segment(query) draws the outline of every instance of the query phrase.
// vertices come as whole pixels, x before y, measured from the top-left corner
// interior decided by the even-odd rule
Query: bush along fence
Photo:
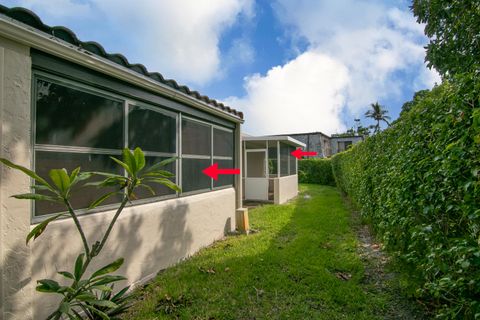
[[[299,181],[301,183],[311,183],[325,185],[329,185],[334,186],[335,182],[332,170],[331,159],[303,159],[298,162],[299,168],[298,167]]]
[[[475,319],[480,318],[480,101],[480,76],[474,74],[458,76],[451,82],[444,83],[413,102],[413,107],[402,115],[390,128],[343,153],[334,156],[332,160],[333,172],[339,188],[349,195],[364,217],[371,222],[387,247],[413,268],[417,286],[416,295],[431,304],[435,313],[441,317]]]

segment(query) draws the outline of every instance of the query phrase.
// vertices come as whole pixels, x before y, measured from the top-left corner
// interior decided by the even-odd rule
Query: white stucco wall
[[[124,257],[126,261],[119,273],[127,276],[130,283],[147,279],[160,270],[167,267],[192,254],[216,240],[235,227],[236,193],[233,187],[212,192],[129,207],[121,215],[102,254],[91,264],[91,269],[105,265],[120,257]],[[33,227],[31,223],[31,206],[29,201],[13,199],[10,195],[29,192],[30,179],[22,173],[0,165],[0,320],[20,320],[43,319],[54,304],[55,298],[48,294],[40,294],[35,291],[36,280],[44,278],[62,279],[55,272],[65,270],[71,271],[76,257],[82,249],[80,240],[70,219],[53,222],[39,238],[26,246],[25,237]],[[29,48],[0,37],[0,156],[27,167],[31,167],[31,63]],[[109,211],[83,216],[79,219],[86,229],[90,242],[97,241],[113,214]]]
[[[130,207],[121,214],[103,251],[90,267],[90,270],[94,270],[120,257],[125,257],[125,264],[118,272],[128,278],[129,283],[145,280],[155,275],[160,270],[172,265],[196,252],[200,249],[223,237],[226,232],[231,232],[235,224],[235,192],[233,188],[158,202]],[[56,271],[65,270],[71,271],[76,257],[82,250],[81,241],[71,220],[67,219],[50,224],[44,234],[31,245],[32,267],[32,279],[53,278],[60,280],[61,276],[56,275]],[[110,211],[80,217],[80,222],[87,231],[89,243],[94,243],[104,233],[114,213]],[[34,292],[34,319],[44,319],[48,314],[48,310],[55,306],[57,300],[45,294]],[[50,261],[56,262],[53,266]]]
[[[25,237],[30,229],[30,203],[26,201],[20,201],[9,197],[13,194],[29,192],[29,178],[21,172],[8,169],[4,166],[0,166],[0,294],[0,319],[33,319],[32,298],[34,287],[31,277],[30,257],[31,249],[25,245]],[[31,156],[30,149],[30,110],[31,62],[29,56],[29,48],[20,45],[0,37],[0,113],[1,139],[0,157],[8,158],[20,165],[30,167]]]
[[[274,204],[280,204],[284,203],[298,195],[298,175],[290,175],[292,176],[287,176],[274,179]]]

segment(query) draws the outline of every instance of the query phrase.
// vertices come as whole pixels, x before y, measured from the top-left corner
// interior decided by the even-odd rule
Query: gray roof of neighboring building
[[[318,134],[322,135],[326,137],[331,137],[329,136],[328,135],[323,133],[324,132],[317,131],[316,132],[312,132],[298,133],[278,134],[281,135],[293,136],[298,135],[311,135]]]
[[[114,54],[106,52],[102,45],[93,41],[84,42],[78,39],[75,33],[66,27],[60,26],[51,27],[43,23],[41,19],[34,13],[27,9],[18,7],[10,8],[0,5],[0,13],[15,20],[60,39],[68,43],[79,47],[89,52],[111,61],[121,66],[129,69],[152,79],[173,89],[188,95],[226,113],[230,114],[243,120],[243,113],[234,109],[206,96],[200,94],[199,92],[190,90],[187,86],[179,85],[174,79],[165,79],[159,72],[149,72],[143,64],[131,64],[123,54]]]

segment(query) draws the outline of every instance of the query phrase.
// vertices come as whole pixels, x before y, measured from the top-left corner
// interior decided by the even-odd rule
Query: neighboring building
[[[301,133],[289,134],[287,135],[305,144],[305,150],[317,152],[317,155],[313,158],[323,158],[331,156],[331,150],[330,137],[322,132],[312,132],[308,133]]]
[[[308,133],[294,133],[287,135],[299,141],[300,141],[306,145],[305,150],[317,152],[317,155],[309,158],[326,158],[331,156],[339,152],[344,151],[352,145],[364,140],[363,136],[353,136],[335,135],[329,136],[321,132],[310,132]]]
[[[364,140],[363,136],[345,136],[341,135],[343,136],[332,136],[330,139],[332,154],[333,155],[340,152],[344,151],[351,147],[352,145],[360,142]]]
[[[194,253],[235,228],[236,213],[242,212],[241,176],[224,176],[216,182],[203,174],[201,170],[216,162],[229,167],[241,167],[240,127],[243,122],[243,114],[163,77],[157,73],[149,73],[143,65],[129,63],[122,55],[108,53],[97,43],[79,41],[73,32],[65,28],[45,26],[31,11],[17,8],[9,9],[0,4],[0,156],[46,175],[49,169],[65,167],[70,170],[79,165],[85,170],[122,172],[108,157],[120,155],[122,148],[141,147],[145,152],[149,164],[174,156],[179,158],[168,168],[176,174],[176,182],[184,191],[178,194],[160,186],[156,187],[157,196],[142,192],[122,213],[101,255],[91,265],[92,271],[119,257],[125,257],[125,263],[119,271],[132,283],[142,282],[152,277],[159,271]],[[58,220],[50,224],[41,237],[25,246],[25,238],[34,225],[62,208],[41,203],[34,206],[28,201],[13,199],[10,195],[30,192],[31,179],[20,172],[0,166],[0,319],[44,319],[57,304],[57,296],[35,292],[36,280],[46,278],[59,278],[57,270],[72,270],[75,258],[83,249],[71,219]],[[86,231],[89,242],[93,243],[113,216],[116,198],[91,213],[81,215],[79,219]],[[96,189],[85,188],[81,196],[72,200],[77,208],[84,208],[98,195]]]
[[[277,204],[284,203],[298,195],[297,159],[289,153],[300,147],[304,147],[306,145],[288,136],[261,136],[257,137],[249,136],[243,136],[243,174],[244,200],[271,201]]]

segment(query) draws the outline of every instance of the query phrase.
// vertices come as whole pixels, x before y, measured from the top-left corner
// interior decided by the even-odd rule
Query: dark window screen
[[[289,146],[283,143],[280,143],[280,174],[281,176],[285,176],[289,175],[288,162],[289,164]]]
[[[218,180],[213,180],[213,186],[216,187],[224,186],[233,185],[234,181],[234,175],[220,175],[218,176]],[[214,160],[214,163],[218,163],[218,167],[221,169],[232,169],[233,167],[233,160]]]
[[[214,132],[213,140],[214,142],[213,148],[214,156],[218,156],[233,157],[234,153],[234,141],[233,132],[230,132],[214,128],[213,132]]]
[[[143,199],[148,198],[175,194],[175,191],[161,184],[153,182],[148,182],[150,183],[145,183],[149,186],[154,190],[155,194],[154,196],[151,191],[144,187],[140,187],[136,189],[135,194],[138,199]],[[168,157],[158,157],[146,156],[146,162],[145,169],[163,160],[168,159]],[[171,163],[158,169],[168,171],[176,175],[176,169],[175,161]],[[173,182],[175,182],[175,177],[169,179]]]
[[[182,119],[182,154],[199,155],[204,155],[209,156],[211,153],[211,126],[203,124],[185,119]]]
[[[116,149],[123,147],[123,103],[97,95],[43,80],[37,80],[36,85],[36,144],[44,144],[74,146],[84,147]]]
[[[269,174],[272,175],[276,175],[278,171],[278,167],[277,156],[278,158],[277,149],[277,142],[269,141],[268,144],[268,156]]]
[[[290,145],[289,152],[290,170],[290,172],[289,170],[290,175],[295,175],[297,170],[297,165],[296,158],[291,155],[291,152],[295,151],[295,147],[291,146]]]
[[[128,118],[129,136],[129,148],[132,149],[139,147],[145,151],[172,153],[176,153],[176,118],[165,114],[136,106],[130,106],[130,110]]]
[[[98,171],[109,172],[119,174],[123,174],[123,169],[111,159],[109,155],[72,153],[48,152],[37,151],[35,154],[35,164],[36,172],[42,177],[47,178],[47,181],[51,182],[48,174],[51,169],[55,169],[66,168],[69,174],[74,169],[80,166],[82,171]],[[76,193],[74,190],[71,200],[72,206],[76,209],[87,208],[91,203],[102,195],[115,190],[112,188],[105,188],[99,189],[93,186],[83,187],[80,184],[75,187]],[[35,203],[35,215],[43,215],[66,211],[65,206],[51,202],[39,201]],[[120,202],[121,196],[108,198],[103,204],[110,204]],[[93,181],[101,179],[100,177],[95,177],[87,181]],[[120,155],[115,157],[120,158]]]
[[[210,159],[198,159],[182,158],[182,192],[186,192],[199,190],[206,189],[210,189],[211,178],[205,175],[202,171],[211,165],[210,163]]]

